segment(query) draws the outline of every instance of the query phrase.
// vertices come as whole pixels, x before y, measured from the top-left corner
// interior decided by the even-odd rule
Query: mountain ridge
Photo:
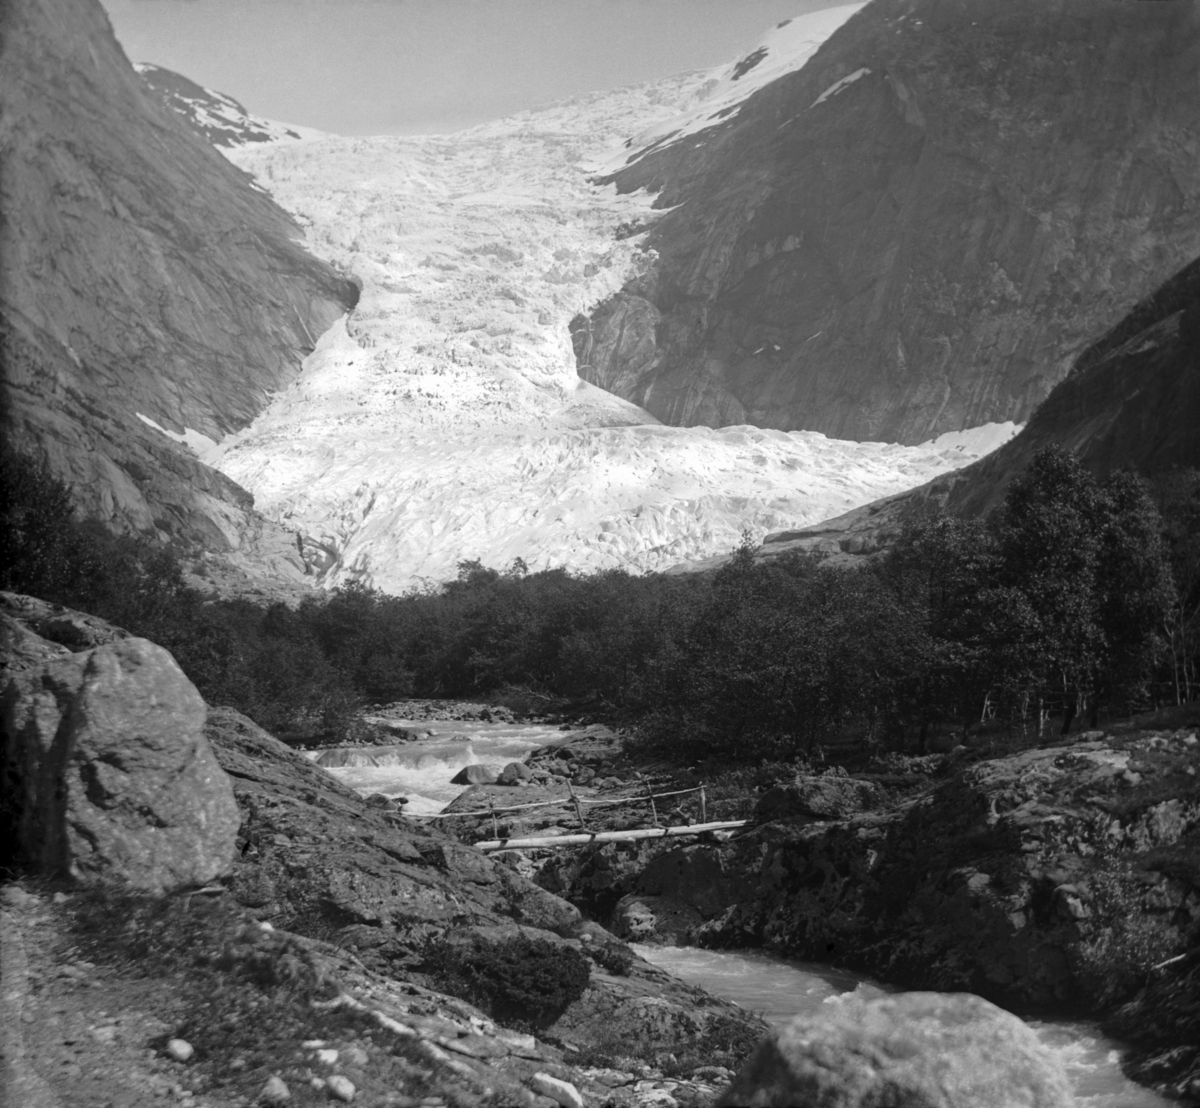
[[[1194,169],[1200,161],[1200,114],[1188,90],[1200,59],[1200,18],[1194,5],[1130,5],[1111,0],[1019,0],[1001,6],[974,0],[876,0],[841,25],[800,69],[757,91],[737,114],[682,142],[654,144],[607,177],[623,191],[650,190],[664,211],[645,239],[658,261],[574,327],[580,374],[676,425],[735,423],[818,430],[835,437],[916,442],[975,423],[1027,419],[1091,337],[1200,250],[1200,200]]]

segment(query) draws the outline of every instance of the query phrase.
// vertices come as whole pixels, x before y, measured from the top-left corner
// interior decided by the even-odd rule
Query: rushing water
[[[828,1000],[852,992],[866,1000],[895,990],[824,965],[791,961],[758,951],[709,951],[689,947],[635,946],[636,951],[646,959],[686,981],[762,1014],[767,1021],[778,1026],[796,1015],[817,1012]],[[1079,1108],[1161,1108],[1171,1103],[1130,1081],[1120,1072],[1118,1044],[1102,1036],[1092,1023],[1064,1021],[1030,1022],[1040,1039],[1062,1060],[1074,1089]]]
[[[311,756],[337,778],[363,794],[405,795],[409,801],[405,809],[409,814],[424,815],[439,812],[468,787],[449,784],[452,777],[467,765],[483,763],[499,769],[509,762],[522,760],[533,748],[563,741],[570,736],[554,726],[466,721],[399,721],[393,721],[419,732],[432,732],[427,738],[403,742],[393,746],[371,746],[352,751],[317,751]],[[344,765],[328,764],[332,761],[346,761]]]
[[[406,724],[416,731],[431,731],[430,736],[391,747],[366,747],[337,757],[348,764],[325,767],[345,783],[365,794],[375,792],[409,797],[408,811],[414,814],[437,813],[465,789],[449,781],[465,765],[483,763],[500,768],[509,761],[520,760],[536,747],[566,740],[570,735],[554,727],[467,721],[423,721]],[[681,947],[638,946],[638,954],[685,980],[762,1014],[767,1021],[778,1026],[798,1014],[816,1012],[830,999],[850,993],[869,999],[895,990],[858,976],[823,965],[791,961],[758,951],[713,951]],[[1161,1108],[1171,1103],[1126,1079],[1119,1069],[1119,1045],[1101,1035],[1092,1023],[1031,1022],[1040,1039],[1060,1057],[1072,1082],[1080,1108]]]

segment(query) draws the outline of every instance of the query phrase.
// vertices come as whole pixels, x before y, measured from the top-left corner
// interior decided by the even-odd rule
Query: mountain
[[[657,570],[732,550],[746,529],[756,536],[816,521],[964,464],[1014,432],[1010,423],[969,438],[910,446],[836,441],[813,432],[664,427],[648,412],[579,378],[571,345],[569,321],[615,293],[649,258],[643,248],[652,199],[588,180],[629,134],[705,107],[722,86],[720,70],[579,97],[447,136],[389,136],[238,145],[225,152],[306,226],[311,249],[362,284],[355,312],[323,335],[300,375],[246,428],[201,455],[254,494],[260,511],[301,535],[318,581],[330,586],[356,579],[394,593],[454,578],[460,560],[504,568],[519,558],[532,568]]]
[[[1000,506],[1012,481],[1024,471],[1040,449],[1054,444],[1071,450],[1087,470],[1100,478],[1122,468],[1152,476],[1177,468],[1200,467],[1200,257],[1177,272],[1084,350],[1067,378],[1058,384],[1020,433],[978,461],[915,488],[856,509],[811,528],[792,529],[768,535],[761,549],[767,558],[792,550],[819,550],[854,554],[869,553],[886,544],[910,516],[935,504],[960,515],[981,516]]]
[[[315,129],[284,124],[253,115],[240,102],[229,96],[197,84],[181,74],[149,63],[138,63],[133,67],[167,107],[184,118],[198,134],[216,147],[233,147],[250,143],[298,140],[325,136]]]
[[[122,52],[97,0],[10,0],[0,8],[0,146],[5,158],[0,190],[0,328],[4,373],[0,417],[7,442],[39,455],[75,488],[81,511],[115,529],[137,531],[271,564],[273,572],[303,576],[295,537],[253,514],[251,493],[201,462],[184,441],[216,440],[246,425],[293,377],[317,337],[357,301],[354,284],[305,251],[298,224],[152,94]]]
[[[738,101],[734,85],[787,52],[771,35],[721,76],[727,102],[716,112],[687,114],[628,140],[621,158],[600,170],[622,193],[652,190],[659,215],[645,239],[648,262],[619,292],[572,324],[580,375],[677,426],[738,424],[912,443],[985,422],[1027,420],[1091,339],[1200,251],[1200,104],[1193,92],[1200,63],[1200,11],[1194,3],[1131,3],[1115,0],[876,0],[848,17],[805,62]]]

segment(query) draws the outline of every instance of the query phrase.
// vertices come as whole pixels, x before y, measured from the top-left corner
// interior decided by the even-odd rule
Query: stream
[[[377,792],[408,797],[407,813],[418,815],[438,812],[466,788],[448,782],[465,765],[483,763],[500,768],[509,761],[521,760],[537,746],[565,741],[571,735],[553,726],[457,721],[422,721],[409,724],[414,730],[431,732],[427,737],[390,747],[366,747],[351,751],[314,752],[313,757],[339,779],[364,794]],[[790,960],[759,951],[715,951],[684,947],[636,945],[636,953],[685,981],[761,1014],[772,1025],[782,1025],[795,1015],[817,1011],[825,1003],[850,992],[867,999],[897,990],[826,965]],[[1029,1021],[1041,1040],[1063,1061],[1080,1108],[1163,1108],[1172,1103],[1125,1078],[1119,1067],[1120,1045],[1102,1035],[1094,1024],[1081,1021]]]

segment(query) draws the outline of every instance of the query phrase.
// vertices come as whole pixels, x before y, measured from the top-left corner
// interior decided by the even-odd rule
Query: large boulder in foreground
[[[230,781],[216,761],[204,733],[206,708],[200,695],[166,650],[144,639],[127,637],[75,652],[41,638],[24,623],[0,611],[0,657],[4,670],[0,700],[0,784],[10,845],[19,860],[41,873],[65,876],[84,883],[113,879],[155,893],[202,884],[230,870],[240,818]]]
[[[1063,1069],[1022,1020],[971,994],[911,993],[826,1006],[818,1015],[798,1017],[764,1041],[717,1104],[753,1108],[820,1104],[821,1108],[957,1108],[1067,1108],[1075,1103]]]

